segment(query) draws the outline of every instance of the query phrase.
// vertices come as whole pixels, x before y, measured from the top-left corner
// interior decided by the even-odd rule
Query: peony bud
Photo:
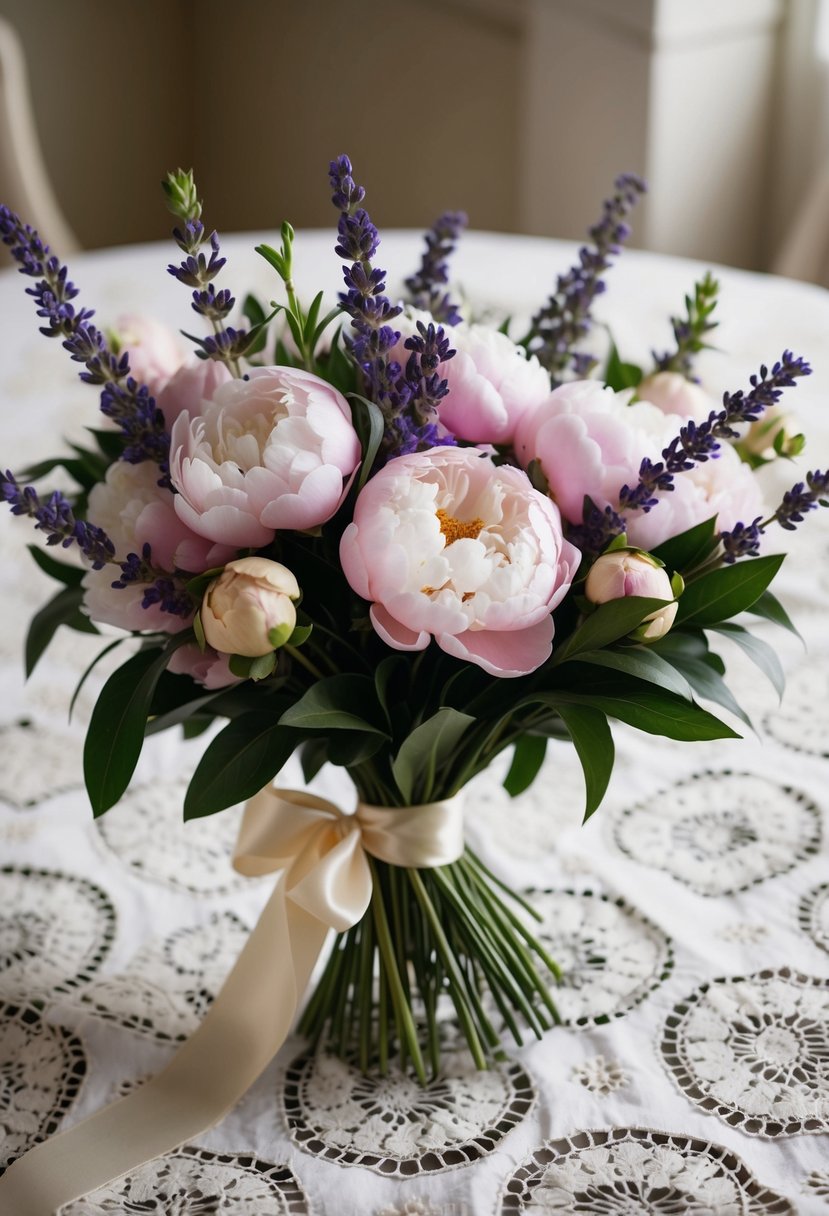
[[[713,409],[719,408],[717,402],[697,384],[677,372],[659,372],[643,379],[637,387],[636,392],[639,399],[655,404],[665,415],[675,415],[698,422],[705,420]]]
[[[803,445],[803,437],[798,432],[798,426],[794,416],[777,403],[766,408],[757,420],[753,422],[739,441],[738,450],[751,456],[766,460],[774,459],[776,455],[791,456],[798,455]]]
[[[261,557],[249,557],[230,561],[220,576],[207,587],[201,606],[201,624],[207,643],[220,653],[253,657],[263,656],[285,644],[296,626],[296,610],[293,602],[299,598],[300,590],[295,577],[284,565]]]
[[[666,570],[651,556],[640,551],[621,549],[600,556],[590,570],[585,585],[585,597],[593,604],[601,604],[628,596],[662,599],[671,601],[647,617],[631,636],[638,641],[656,641],[668,632],[675,618],[678,606],[674,598],[674,589]]]

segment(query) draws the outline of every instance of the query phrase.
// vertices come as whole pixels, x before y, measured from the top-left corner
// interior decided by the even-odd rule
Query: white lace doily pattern
[[[820,885],[803,896],[799,908],[799,921],[802,928],[814,941],[821,948],[829,952],[829,882]]]
[[[703,1140],[649,1129],[620,1127],[607,1131],[585,1131],[561,1140],[547,1142],[512,1174],[501,1197],[500,1216],[526,1213],[535,1216],[655,1216],[797,1216],[787,1199],[764,1188],[737,1155],[724,1147]]]
[[[571,1079],[593,1093],[605,1096],[629,1085],[630,1078],[627,1072],[617,1063],[607,1060],[602,1054],[585,1059],[582,1064],[571,1069]]]
[[[785,695],[781,705],[765,718],[764,729],[775,739],[793,751],[823,757],[829,756],[829,663],[825,656],[811,655],[809,659],[787,675]]]
[[[80,999],[85,1010],[140,1034],[161,1041],[182,1041],[193,1033],[245,943],[249,931],[235,915],[224,913],[211,916],[204,924],[180,929],[163,940],[152,940],[136,954],[124,971],[114,976],[98,979],[83,990]]]
[[[802,1188],[804,1194],[816,1196],[829,1204],[829,1170],[816,1170],[811,1172],[804,1180]]]
[[[115,930],[116,914],[110,899],[101,888],[85,879],[61,873],[25,867],[5,867],[0,870],[0,996],[10,998],[45,996],[55,991],[64,991],[89,982],[109,953]]]
[[[192,1146],[185,1146],[176,1152],[147,1163],[132,1173],[84,1198],[62,1206],[58,1216],[223,1216],[310,1216],[306,1198],[295,1177],[287,1167],[258,1159],[255,1155],[219,1153]]]
[[[252,880],[237,875],[230,865],[240,816],[231,811],[190,822],[184,822],[182,811],[187,780],[163,781],[129,790],[118,804],[96,823],[104,843],[136,877],[156,881],[169,888],[195,894],[222,894],[241,889]]]
[[[64,791],[83,787],[83,774],[77,740],[50,729],[42,731],[29,721],[19,721],[0,728],[0,748],[4,759],[0,770],[0,799],[17,810],[25,810]]]
[[[86,1057],[80,1041],[66,1028],[48,1023],[33,1005],[0,1002],[0,1172],[28,1148],[53,1134],[74,1102],[86,1074]]]
[[[622,852],[642,864],[666,871],[701,895],[715,897],[734,893],[789,870],[818,852],[821,842],[821,820],[819,808],[802,793],[755,774],[726,771],[700,773],[616,815],[613,839]]]
[[[493,1152],[511,1129],[525,1118],[535,1102],[535,1092],[527,1074],[516,1064],[500,1064],[484,1072],[476,1071],[467,1051],[444,1052],[442,1076],[423,1087],[414,1079],[391,1066],[387,1077],[368,1076],[335,1057],[322,1053],[305,1053],[293,1061],[287,1070],[284,1088],[285,1112],[292,1139],[306,1153],[342,1164],[364,1166],[380,1174],[403,1179],[447,1170],[474,1162]]]
[[[692,1102],[750,1135],[770,1137],[829,1132],[829,980],[802,976],[787,969],[763,971],[748,978],[721,978],[700,987],[674,1009],[665,1024],[661,1044],[663,1063],[677,1084]]]
[[[602,1024],[626,1014],[667,978],[674,963],[670,941],[662,931],[621,899],[595,894],[591,891],[549,890],[528,892],[528,900],[542,916],[542,922],[532,928],[562,970],[562,981],[551,991],[564,1025],[581,1026]]]

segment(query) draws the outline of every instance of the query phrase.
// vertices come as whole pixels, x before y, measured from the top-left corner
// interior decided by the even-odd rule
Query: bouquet
[[[58,626],[111,633],[101,654],[127,643],[128,657],[104,684],[88,727],[83,768],[94,815],[113,807],[129,783],[146,735],[177,726],[189,737],[211,730],[185,799],[184,816],[198,819],[249,799],[238,863],[248,874],[281,870],[279,946],[258,957],[292,990],[288,1027],[319,951],[328,958],[301,1016],[301,1031],[366,1068],[386,1069],[392,1053],[422,1081],[438,1071],[448,1008],[480,1068],[501,1051],[504,1033],[541,1035],[555,1020],[556,964],[533,933],[533,911],[463,844],[461,802],[468,782],[511,748],[506,789],[516,797],[537,778],[549,738],[570,739],[584,768],[587,817],[601,804],[614,764],[610,719],[671,739],[694,741],[736,736],[698,697],[745,719],[726,684],[724,663],[710,644],[725,634],[781,686],[781,667],[772,649],[735,618],[745,612],[793,627],[769,589],[784,555],[761,552],[770,528],[792,529],[829,494],[829,473],[809,472],[774,507],[764,507],[755,470],[770,460],[796,456],[802,447],[778,401],[811,368],[790,352],[715,403],[694,377],[694,360],[712,331],[718,284],[705,275],[672,322],[674,344],[645,370],[624,361],[612,342],[591,346],[591,312],[643,184],[622,176],[579,257],[526,325],[478,323],[451,284],[449,260],[466,220],[459,212],[440,217],[400,301],[391,297],[376,257],[380,241],[345,155],[329,166],[345,289],[332,309],[298,298],[293,279],[293,228],[283,224],[280,247],[257,247],[274,271],[274,302],[235,298],[214,283],[224,263],[217,234],[206,229],[192,173],[177,171],[164,184],[182,259],[169,266],[204,325],[184,363],[173,335],[147,318],[123,318],[111,332],[97,328],[59,260],[9,209],[0,210],[0,230],[29,285],[44,335],[58,338],[100,396],[101,420],[85,446],[0,480],[5,501],[47,537],[32,557],[62,587],[30,626],[26,668],[32,670]],[[345,768],[356,791],[357,811],[348,815],[303,791],[275,791],[271,782],[295,752],[308,782],[327,764]],[[45,495],[33,485],[59,467],[75,487]]]

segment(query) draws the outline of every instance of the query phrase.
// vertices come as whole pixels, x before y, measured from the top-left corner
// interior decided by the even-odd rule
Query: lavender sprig
[[[644,182],[636,175],[626,174],[616,178],[614,195],[604,203],[602,219],[588,231],[594,247],[585,246],[580,249],[578,263],[565,274],[558,276],[555,290],[546,303],[532,318],[530,330],[521,343],[529,353],[534,354],[549,372],[554,386],[562,382],[568,373],[578,378],[585,377],[596,363],[595,358],[574,348],[588,335],[592,325],[591,312],[594,299],[606,289],[601,276],[611,265],[611,258],[619,254],[630,232],[626,218],[646,188]]]
[[[25,291],[35,299],[38,316],[46,322],[39,331],[48,337],[63,337],[63,344],[73,361],[84,363],[86,370],[78,374],[84,382],[102,386],[101,411],[119,426],[127,442],[121,457],[132,464],[149,459],[157,463],[165,477],[168,471],[169,439],[163,417],[148,389],[130,376],[127,352],[113,353],[100,329],[90,323],[94,311],[83,308],[77,309],[72,302],[78,295],[77,288],[68,280],[67,269],[41,240],[37,233],[6,206],[0,206],[0,235],[17,262],[20,272],[39,281]]]
[[[799,481],[786,493],[774,513],[765,520],[758,516],[749,526],[739,523],[731,530],[720,533],[719,538],[724,550],[723,561],[730,564],[742,557],[758,556],[761,538],[769,526],[776,523],[785,530],[793,532],[808,512],[820,506],[829,507],[829,470],[822,472],[817,470],[807,472],[805,481]]]
[[[469,219],[463,211],[443,213],[425,236],[426,248],[418,271],[405,281],[413,305],[430,313],[435,321],[452,326],[463,320],[458,306],[453,302],[448,292],[442,289],[449,283],[448,261]]]
[[[96,570],[113,561],[115,552],[114,545],[103,529],[76,517],[69,501],[58,491],[53,492],[46,501],[42,501],[32,485],[21,486],[10,470],[0,477],[0,495],[9,504],[13,514],[27,516],[35,520],[35,529],[45,532],[48,546],[60,545],[66,549],[75,543]]]
[[[128,554],[126,561],[120,563],[121,577],[110,585],[117,590],[136,584],[141,584],[145,587],[141,605],[145,610],[157,604],[162,611],[187,619],[192,615],[195,607],[192,596],[187,590],[185,580],[153,565],[150,544],[144,544],[141,556],[135,553]]]
[[[773,366],[770,375],[766,366],[761,366],[760,373],[750,378],[751,391],[724,394],[722,411],[711,411],[707,420],[698,424],[691,421],[681,428],[678,436],[663,450],[661,463],[645,458],[640,465],[638,483],[635,487],[623,486],[619,495],[619,506],[624,511],[640,509],[648,513],[658,502],[657,494],[672,490],[675,475],[717,456],[719,451],[719,440],[737,438],[739,433],[735,428],[738,424],[755,421],[765,409],[778,401],[784,388],[793,386],[798,378],[811,373],[811,367],[801,358],[795,358],[790,351],[784,351],[780,361]]]
[[[676,344],[675,352],[652,353],[657,371],[668,371],[677,372],[698,383],[698,378],[692,375],[693,356],[709,346],[704,337],[717,327],[718,323],[709,319],[716,308],[719,284],[708,271],[702,279],[696,283],[693,297],[685,296],[686,314],[684,318],[671,317],[671,323]]]
[[[382,452],[386,459],[403,451],[416,451],[453,440],[448,437],[438,439],[436,407],[448,390],[447,382],[438,375],[437,368],[454,354],[441,326],[418,324],[418,334],[405,341],[405,347],[412,352],[404,369],[391,355],[401,336],[391,323],[403,311],[385,296],[385,271],[372,267],[371,260],[379,245],[379,234],[365,209],[360,206],[366,192],[354,182],[350,158],[342,155],[330,164],[329,178],[332,189],[332,201],[339,211],[337,254],[352,264],[343,269],[346,290],[339,296],[342,307],[352,318],[352,333],[345,341],[363,376],[366,393],[382,410],[386,424]]]
[[[227,261],[220,253],[219,239],[215,230],[208,235],[201,220],[202,206],[198,196],[192,171],[179,169],[174,173],[170,173],[162,184],[170,211],[184,222],[173,230],[173,237],[185,257],[179,265],[168,265],[168,272],[180,282],[192,288],[192,309],[210,321],[213,329],[213,337],[205,339],[190,336],[199,348],[197,352],[201,358],[217,359],[229,365],[236,376],[240,375],[238,360],[245,352],[251,340],[248,331],[223,326],[235,303],[235,299],[228,289],[216,290],[212,282]]]
[[[597,555],[603,552],[609,543],[616,537],[625,532],[625,522],[621,515],[609,505],[602,509],[588,499],[585,503],[582,523],[578,525],[569,525],[566,529],[567,538],[584,554]]]

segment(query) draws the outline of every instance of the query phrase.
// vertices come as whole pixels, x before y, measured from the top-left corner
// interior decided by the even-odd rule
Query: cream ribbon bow
[[[429,868],[454,862],[463,852],[462,812],[457,798],[405,809],[359,805],[354,815],[345,815],[331,802],[300,791],[267,789],[256,795],[246,806],[234,856],[234,868],[250,877],[282,871],[274,891],[231,972],[199,1027],[163,1071],[131,1094],[31,1150],[10,1167],[0,1181],[0,1214],[11,1216],[53,1216],[60,1206],[120,1177],[149,1160],[174,1149],[219,1121],[238,1101],[278,1051],[290,1031],[298,1005],[330,930],[343,931],[360,921],[371,901],[372,879],[367,852],[391,864],[414,868]]]

